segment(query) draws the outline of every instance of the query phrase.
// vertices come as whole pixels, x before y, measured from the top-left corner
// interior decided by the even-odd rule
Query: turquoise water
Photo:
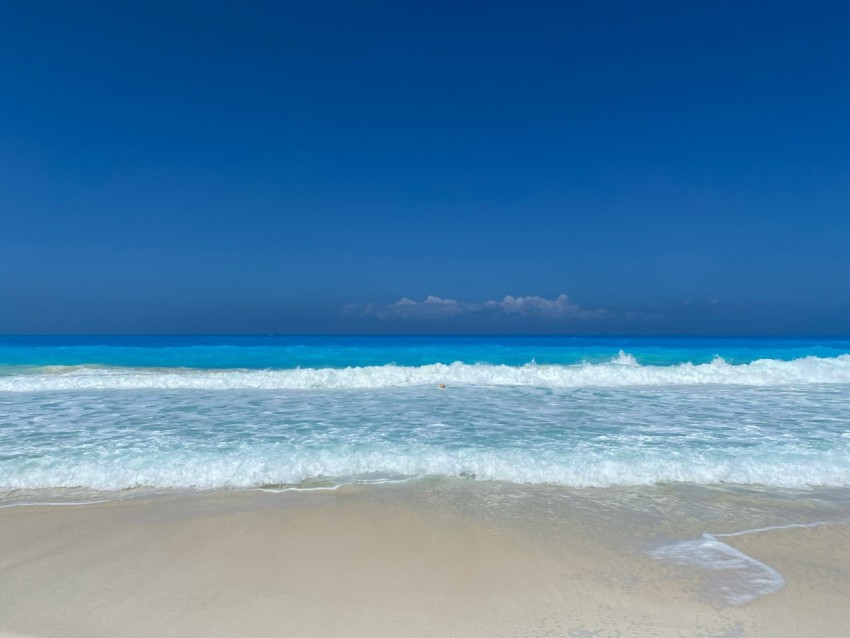
[[[758,359],[790,360],[808,356],[829,357],[850,353],[850,340],[778,339],[618,338],[540,337],[0,337],[0,365],[70,365],[89,364],[146,367],[243,368],[247,369],[313,367],[378,366],[392,363],[408,366],[456,362],[520,365],[534,361],[541,364],[605,363],[624,349],[641,364],[668,365],[687,362],[706,363],[719,356],[730,363],[748,363]]]
[[[761,485],[792,488],[850,486],[850,340],[742,339],[323,337],[1,337],[0,342],[0,490],[71,488],[110,490],[138,487],[205,488],[325,484],[434,476],[581,487],[670,483]]]

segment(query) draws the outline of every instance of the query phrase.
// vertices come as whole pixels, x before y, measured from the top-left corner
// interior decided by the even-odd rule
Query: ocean
[[[699,596],[716,606],[742,605],[783,588],[782,573],[741,551],[739,538],[779,530],[844,529],[850,521],[850,340],[801,339],[589,338],[549,337],[1,337],[0,342],[0,509],[52,505],[80,505],[191,493],[314,494],[400,494],[399,499],[518,529],[569,544],[571,538],[593,538],[609,547],[669,564],[674,578],[697,579]]]
[[[753,485],[781,488],[850,487],[850,344],[849,340],[512,337],[0,337],[0,491],[74,489],[305,487],[436,477],[582,488],[668,484]]]

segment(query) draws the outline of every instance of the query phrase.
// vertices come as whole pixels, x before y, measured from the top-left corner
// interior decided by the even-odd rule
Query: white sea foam
[[[817,521],[809,523],[793,523],[768,526],[726,533],[717,533],[712,536],[718,537],[730,538],[752,534],[792,529],[813,529],[826,526],[837,525],[845,525],[850,524],[850,519],[842,519],[834,521]]]
[[[725,533],[703,534],[700,538],[680,541],[658,547],[648,552],[652,557],[669,562],[712,572],[713,576],[707,584],[707,593],[712,597],[729,604],[744,604],[762,596],[774,593],[783,587],[785,582],[783,576],[771,567],[734,548],[720,539],[791,529],[810,529],[834,525],[848,525],[850,518],[831,521],[817,521],[806,523],[791,523],[748,529]]]
[[[778,571],[740,551],[710,534],[703,534],[701,538],[685,540],[651,550],[650,555],[658,559],[707,571],[711,576],[705,584],[705,592],[709,598],[728,604],[741,605],[766,595],[779,591],[785,584],[784,578]]]
[[[82,454],[0,466],[0,489],[87,488],[97,490],[119,490],[138,487],[211,489],[228,487],[299,486],[322,477],[339,477],[338,482],[369,482],[358,478],[381,474],[401,477],[438,476],[504,481],[522,484],[554,484],[577,487],[635,486],[674,482],[705,484],[757,484],[790,487],[850,485],[850,465],[845,458],[843,468],[820,462],[790,462],[782,457],[720,462],[697,451],[673,460],[664,460],[665,453],[648,454],[640,461],[611,449],[572,455],[549,455],[513,450],[378,450],[352,450],[347,447],[321,450],[289,450],[274,446],[218,454],[188,450],[168,452],[151,450],[144,454],[132,452],[101,453],[95,461]]]
[[[768,485],[777,487],[850,486],[850,355],[733,365],[720,360],[700,365],[649,366],[623,354],[603,364],[502,366],[465,364],[249,371],[82,367],[45,369],[0,377],[0,489],[82,488],[111,491],[135,487],[196,488],[283,486],[316,487],[316,478],[337,477],[339,481],[428,475],[574,487],[671,483]],[[321,389],[373,389],[340,393]]]
[[[121,500],[117,498],[110,498],[108,499],[101,499],[82,501],[61,501],[57,502],[49,501],[23,501],[0,504],[0,509],[20,508],[29,507],[54,507],[77,506],[83,506],[99,504]]]
[[[337,491],[343,488],[408,483],[421,477],[405,477],[407,478],[389,479],[390,478],[376,479],[345,480],[327,485],[318,485],[320,486],[306,484],[302,485],[294,485],[279,487],[261,487],[255,488],[260,491],[270,493],[301,492]]]
[[[524,386],[560,388],[713,385],[773,386],[811,384],[850,384],[850,354],[830,358],[808,357],[789,361],[764,359],[745,364],[731,364],[718,357],[710,363],[700,364],[685,363],[671,366],[639,365],[629,354],[621,353],[612,362],[599,364],[563,365],[528,364],[521,366],[455,363],[426,365],[415,367],[392,365],[339,368],[307,368],[272,370],[219,370],[87,367],[83,366],[43,368],[41,374],[20,374],[0,377],[0,391],[17,392],[112,389],[188,389],[211,390],[261,389],[370,389],[421,385],[474,386]]]

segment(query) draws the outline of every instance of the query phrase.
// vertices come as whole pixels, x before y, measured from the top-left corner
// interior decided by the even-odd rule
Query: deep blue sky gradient
[[[389,333],[498,332],[632,334],[849,334],[850,325],[850,3],[615,2],[311,2],[295,3],[9,2],[0,7],[0,333]],[[468,313],[441,319],[381,318],[361,309],[433,294],[475,304],[509,295],[555,297],[562,292],[586,309],[606,309],[604,319],[560,319]]]

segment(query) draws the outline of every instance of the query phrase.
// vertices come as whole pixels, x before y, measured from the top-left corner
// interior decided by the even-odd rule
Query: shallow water
[[[429,338],[228,338],[5,338],[0,341],[0,490],[258,487],[436,476],[577,487],[655,485],[660,483],[761,485],[784,488],[849,486],[850,477],[850,342],[840,341]],[[308,361],[324,367],[296,367]],[[276,367],[254,369],[271,361]]]
[[[782,588],[784,575],[731,545],[738,537],[768,528],[846,524],[850,510],[850,340],[475,338],[13,338],[0,338],[0,507],[85,507],[89,503],[147,497],[167,498],[184,490],[252,490],[259,506],[277,506],[285,499],[359,494],[368,499],[391,490],[402,490],[404,500],[536,534],[551,544],[568,543],[570,538],[591,537],[616,551],[669,565],[671,577],[697,580],[697,595],[719,606],[744,604]]]

